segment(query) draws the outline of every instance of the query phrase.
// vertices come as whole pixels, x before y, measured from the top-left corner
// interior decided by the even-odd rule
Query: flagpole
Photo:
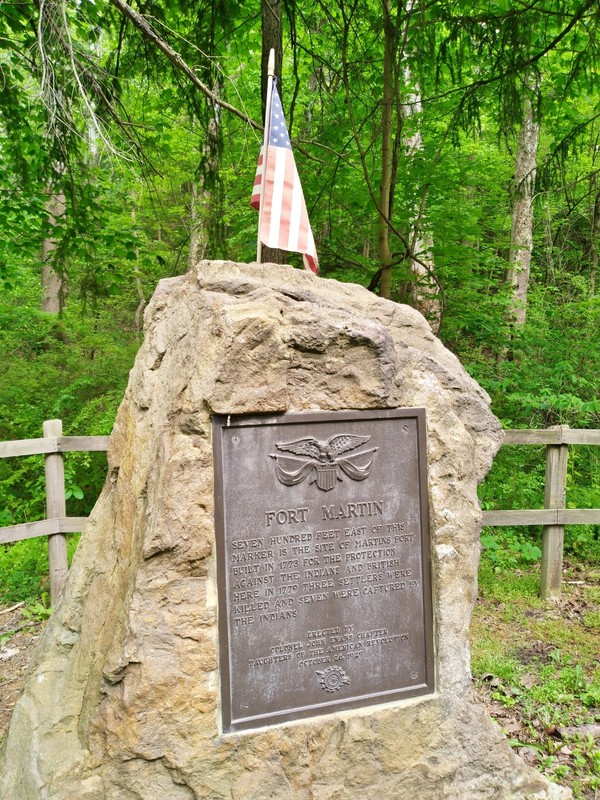
[[[267,160],[270,122],[273,79],[275,72],[275,52],[273,48],[269,52],[267,87],[264,130],[262,154],[262,174],[260,195],[257,246],[257,262],[262,264],[262,252],[261,231],[263,211],[263,204],[265,185],[265,173]]]

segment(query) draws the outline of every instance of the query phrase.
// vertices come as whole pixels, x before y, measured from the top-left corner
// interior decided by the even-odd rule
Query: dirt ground
[[[24,675],[32,653],[41,634],[44,622],[33,618],[28,615],[25,605],[23,603],[5,607],[0,606],[0,741],[4,738],[9,723],[13,708],[19,695]]]

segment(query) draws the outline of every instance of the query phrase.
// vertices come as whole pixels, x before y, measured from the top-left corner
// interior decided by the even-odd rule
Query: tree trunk
[[[526,101],[524,117],[519,134],[513,183],[512,217],[511,238],[507,279],[512,288],[512,295],[508,310],[510,322],[515,326],[524,326],[526,317],[527,296],[533,241],[533,201],[536,172],[536,161],[539,138],[539,124],[535,120],[532,102]]]
[[[381,175],[379,202],[380,214],[378,227],[379,257],[381,268],[380,292],[382,297],[390,299],[391,295],[392,265],[392,258],[389,239],[389,218],[391,207],[392,177],[392,109],[394,82],[394,59],[396,40],[396,31],[393,23],[390,0],[382,0],[384,23],[384,54],[382,116]]]
[[[200,260],[206,257],[215,258],[223,254],[224,232],[221,184],[219,174],[221,143],[221,111],[219,106],[207,100],[207,105],[212,106],[212,115],[209,120],[202,148],[202,154],[199,167],[199,179],[191,183],[191,203],[190,242],[188,254],[188,267],[193,267]],[[220,87],[217,80],[212,88],[216,93],[220,93]]]
[[[190,215],[190,234],[188,256],[188,268],[191,269],[204,257],[205,245],[202,235],[202,225],[199,210],[199,191],[197,181],[192,181],[191,186]]]
[[[272,48],[275,52],[275,74],[278,80],[278,92],[282,100],[282,88],[280,84],[282,72],[282,0],[261,0],[262,34],[261,77],[261,91],[263,115],[263,120],[266,105],[269,52]]]
[[[43,240],[41,249],[42,267],[41,283],[42,291],[41,309],[46,312],[56,314],[61,313],[65,303],[67,292],[66,276],[64,272],[56,270],[55,258],[58,245],[57,239],[50,234]],[[65,194],[60,191],[48,189],[48,199],[46,203],[47,220],[50,227],[55,228],[59,220],[64,217],[66,210]]]
[[[419,206],[415,209],[410,221],[410,243],[409,266],[415,278],[409,289],[414,306],[426,317],[434,333],[438,333],[441,322],[441,304],[439,294],[439,286],[433,277],[435,266],[433,256],[433,237],[423,224],[428,195],[428,186],[426,182],[422,188]],[[422,110],[420,88],[417,82],[414,90],[409,91],[408,102],[402,105],[401,112],[405,120],[420,114]],[[412,136],[404,137],[404,145],[407,156],[410,159],[422,153],[424,146],[419,120]],[[409,27],[416,4],[416,0],[408,0],[406,8],[407,16],[405,38],[407,52],[405,58],[411,54],[411,39]],[[409,64],[406,59],[403,71],[405,87],[413,87],[413,78]]]
[[[421,201],[410,221],[411,226],[410,245],[411,255],[409,259],[410,268],[416,279],[411,289],[413,304],[427,319],[434,333],[438,333],[441,323],[441,304],[439,294],[439,287],[433,277],[435,266],[432,252],[433,246],[433,239],[430,233],[422,224],[428,195],[428,188],[426,184],[422,190]],[[417,128],[416,132],[405,140],[406,151],[409,158],[423,151],[423,139],[421,131]],[[403,113],[406,118],[421,111],[421,96],[418,88],[409,98],[409,103],[403,105]],[[406,67],[404,71],[406,85],[410,85],[412,81],[410,70]]]
[[[411,292],[414,305],[426,318],[435,334],[439,332],[441,321],[441,305],[439,293],[439,287],[433,277],[435,266],[432,252],[433,244],[433,238],[429,232],[421,228],[417,217],[413,222],[413,228],[411,240],[411,251],[418,259],[410,258],[410,267],[416,279]]]
[[[278,80],[278,93],[282,99],[281,77],[282,63],[282,0],[261,0],[262,32],[261,86],[262,94],[263,120],[265,112],[266,104],[269,53],[272,48],[275,52],[275,74]],[[285,251],[275,248],[271,248],[263,243],[261,251],[261,259],[263,263],[272,263],[283,264],[287,262],[287,255]]]
[[[390,219],[392,215],[394,160],[392,122],[394,100],[398,98],[398,78],[395,69],[399,39],[399,30],[393,19],[391,0],[382,0],[384,35],[383,93],[382,108],[382,138],[381,151],[382,159],[379,204],[380,211],[379,228],[379,258],[381,266],[380,293],[385,298],[391,298],[392,258],[390,243]],[[437,284],[431,279],[433,265],[431,237],[423,230],[422,219],[428,190],[424,188],[421,202],[411,221],[412,232],[409,238],[410,253],[418,255],[418,260],[410,256],[410,266],[417,279],[412,291],[415,306],[428,318],[435,333],[439,329],[441,313]],[[420,98],[418,93],[410,97],[410,102],[399,109],[397,122],[420,110]],[[418,130],[411,138],[403,141],[409,157],[423,149],[422,135]],[[408,17],[407,26],[409,22],[414,3],[410,0],[407,6]],[[406,66],[404,73],[406,83],[411,84],[410,70]],[[405,44],[409,36],[406,28],[404,38]],[[401,137],[400,127],[397,133],[397,139]]]

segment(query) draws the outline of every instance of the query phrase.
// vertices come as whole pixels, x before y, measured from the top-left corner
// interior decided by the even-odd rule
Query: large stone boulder
[[[502,733],[473,698],[469,665],[469,622],[476,596],[481,516],[476,492],[502,439],[501,427],[489,410],[488,397],[430,331],[424,318],[411,308],[377,298],[361,287],[325,280],[286,266],[203,262],[186,275],[161,281],[146,314],[146,331],[110,441],[108,478],[78,549],[65,591],[34,657],[3,748],[0,793],[5,800],[146,800],[369,800],[373,798],[483,800],[566,798],[571,793],[553,786],[515,757]],[[223,734],[220,727],[212,433],[212,415],[417,407],[426,408],[436,673],[435,695],[321,716],[241,733]]]

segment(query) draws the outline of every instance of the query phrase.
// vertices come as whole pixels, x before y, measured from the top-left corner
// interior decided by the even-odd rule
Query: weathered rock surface
[[[499,730],[474,701],[470,689],[468,627],[476,593],[480,516],[475,487],[487,471],[503,435],[483,392],[430,331],[424,319],[413,309],[379,299],[360,287],[329,281],[286,267],[204,262],[185,276],[161,281],[146,314],[146,338],[137,358],[111,440],[108,479],[80,545],[65,592],[35,656],[3,750],[0,796],[8,800],[260,800],[370,800],[374,797],[467,800],[568,798],[571,792],[553,786],[515,757]],[[428,447],[438,693],[418,700],[331,715],[242,734],[219,734],[211,414],[378,408],[421,405],[427,409]]]

